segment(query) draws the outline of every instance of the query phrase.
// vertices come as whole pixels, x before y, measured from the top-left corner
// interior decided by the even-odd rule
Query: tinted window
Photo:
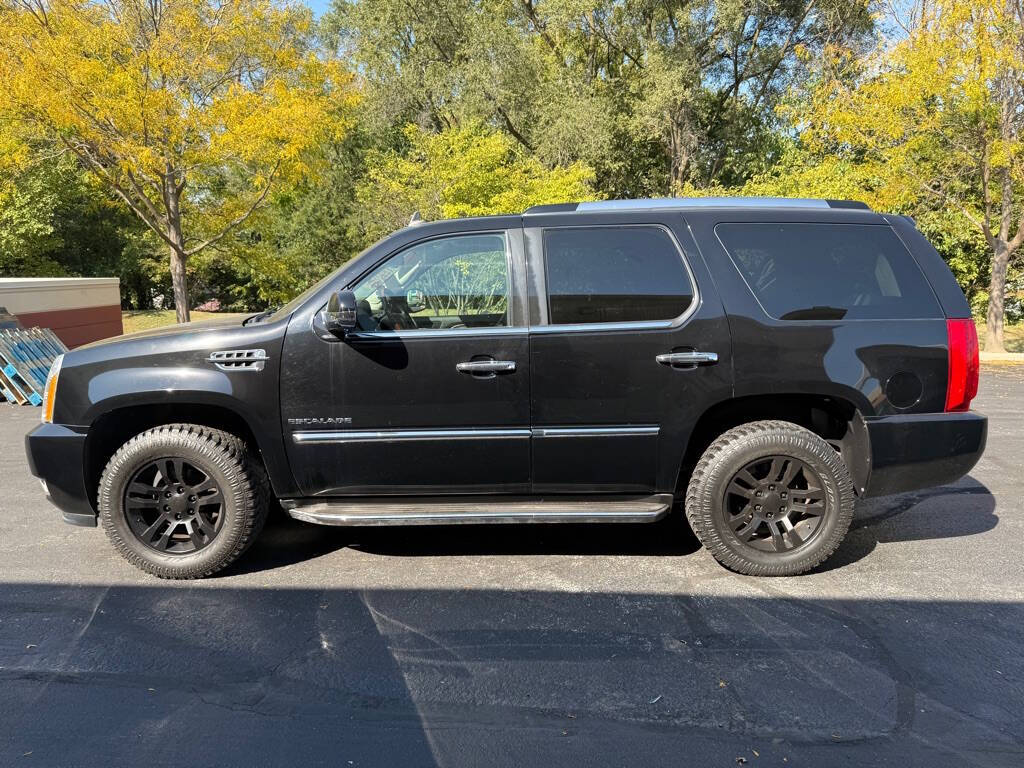
[[[475,327],[498,327],[508,325],[509,288],[505,241],[502,234],[481,234],[440,238],[415,245],[394,255],[360,280],[353,288],[357,301],[357,327],[362,330],[386,330],[459,329]]]
[[[565,324],[649,321],[673,319],[683,313],[693,300],[693,289],[680,255],[673,241],[663,229],[652,227],[596,227],[585,228],[549,229],[544,234],[546,273],[550,324]]]
[[[913,258],[889,226],[872,225],[739,223],[717,225],[716,233],[738,269],[768,314],[779,319],[790,320],[940,317],[941,313],[934,295]]]

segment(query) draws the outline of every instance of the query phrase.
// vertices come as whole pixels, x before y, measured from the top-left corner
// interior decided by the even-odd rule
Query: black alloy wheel
[[[822,481],[808,464],[792,456],[774,455],[751,461],[734,475],[726,490],[724,504],[728,524],[740,541],[753,549],[770,552],[789,552],[807,544],[816,534],[827,511],[827,501]]]
[[[195,463],[180,457],[164,457],[147,463],[133,475],[125,491],[124,504],[125,515],[130,529],[139,541],[148,547],[164,554],[189,554],[207,547],[218,534],[223,524],[224,493],[211,474]]]
[[[97,495],[98,519],[116,549],[132,564],[161,578],[186,579],[208,577],[233,563],[251,545],[263,527],[269,509],[270,489],[265,469],[256,450],[236,435],[200,424],[169,424],[153,427],[129,439],[110,458],[100,478]]]
[[[723,433],[706,448],[693,470],[687,487],[685,512],[692,529],[711,554],[725,567],[743,574],[762,576],[785,576],[801,574],[822,563],[836,550],[849,528],[853,515],[855,495],[850,473],[840,453],[821,436],[795,423],[776,420],[746,422]]]

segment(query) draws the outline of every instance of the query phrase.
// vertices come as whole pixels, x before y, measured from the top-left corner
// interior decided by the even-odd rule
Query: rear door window
[[[550,324],[577,324],[660,321],[671,320],[683,314],[693,301],[694,290],[680,253],[673,240],[665,230],[653,226],[585,227],[544,230],[545,265]]]
[[[897,319],[943,317],[934,294],[914,259],[890,227],[881,225],[784,223],[721,223],[714,229],[721,243],[767,314],[781,320]]]

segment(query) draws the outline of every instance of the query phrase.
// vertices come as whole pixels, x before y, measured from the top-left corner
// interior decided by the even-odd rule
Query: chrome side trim
[[[530,333],[553,333],[587,331],[594,332],[616,330],[635,330],[668,329],[677,323],[673,320],[658,321],[615,322],[603,323],[569,324],[531,326]]]
[[[333,431],[320,430],[310,431],[297,431],[292,433],[293,442],[297,444],[333,444],[340,443],[467,439],[511,438],[538,437],[619,436],[657,435],[661,429],[657,426],[646,425],[642,426],[562,427],[522,428],[413,430]]]
[[[297,444],[324,444],[357,442],[474,439],[505,438],[525,438],[530,436],[532,430],[525,428],[510,428],[508,429],[458,429],[436,430],[388,430],[366,431],[297,431],[292,434],[293,442]]]
[[[624,499],[524,499],[511,500],[498,497],[468,500],[437,499],[390,500],[370,499],[340,499],[307,503],[296,500],[285,500],[283,504],[292,518],[312,523],[338,526],[353,525],[422,525],[476,523],[585,523],[611,522],[632,523],[653,522],[663,517],[671,510],[673,494],[654,494],[649,496]]]
[[[528,328],[523,326],[503,326],[501,327],[469,328],[435,329],[424,329],[412,331],[354,331],[346,333],[346,339],[353,340],[378,340],[448,338],[459,336],[482,336],[520,334],[528,333]]]
[[[628,427],[586,427],[582,428],[570,427],[546,427],[533,429],[532,434],[536,437],[567,437],[590,436],[626,436],[657,435],[661,429],[657,426],[632,426]]]

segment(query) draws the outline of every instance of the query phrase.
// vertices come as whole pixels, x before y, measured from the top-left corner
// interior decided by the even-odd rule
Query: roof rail
[[[719,207],[744,208],[838,208],[871,210],[866,204],[859,201],[799,198],[765,197],[699,197],[697,198],[661,198],[622,200],[609,200],[534,206],[525,210],[524,214],[568,212],[636,210]]]

